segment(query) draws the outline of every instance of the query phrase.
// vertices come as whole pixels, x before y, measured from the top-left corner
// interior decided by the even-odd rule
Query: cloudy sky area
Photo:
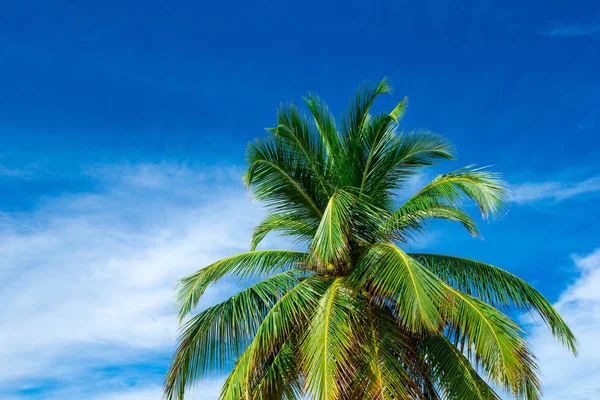
[[[0,15],[0,303],[0,400],[53,399],[129,400],[160,399],[162,379],[176,340],[177,323],[173,288],[179,278],[222,257],[247,249],[252,226],[260,220],[262,209],[250,201],[241,184],[245,144],[274,124],[275,109],[280,102],[297,101],[309,90],[318,92],[340,113],[359,81],[390,76],[396,92],[375,104],[378,110],[388,109],[406,94],[410,105],[404,122],[406,129],[428,128],[448,136],[459,149],[459,159],[413,179],[408,190],[414,190],[436,174],[472,163],[491,164],[504,175],[512,190],[510,213],[500,221],[481,225],[484,240],[474,240],[457,227],[437,223],[412,246],[420,250],[465,256],[493,263],[529,280],[555,304],[578,336],[581,356],[573,358],[538,324],[527,325],[542,368],[546,399],[600,399],[600,343],[600,228],[597,209],[600,199],[600,9],[596,2],[571,2],[560,5],[492,1],[465,3],[459,7],[442,2],[366,6],[366,2],[303,2],[294,5],[259,1],[245,6],[135,2],[131,0],[83,6],[64,2],[12,2]],[[224,281],[204,296],[201,307],[216,303],[242,287],[242,282]],[[217,399],[221,376],[211,376],[197,386],[194,399]],[[274,237],[265,246],[283,246]]]

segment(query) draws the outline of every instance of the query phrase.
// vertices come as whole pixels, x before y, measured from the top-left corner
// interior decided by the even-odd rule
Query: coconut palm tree
[[[455,156],[448,140],[428,131],[398,132],[399,122],[406,108],[405,98],[389,113],[371,114],[369,110],[378,95],[391,92],[386,78],[378,84],[362,84],[339,126],[323,101],[314,94],[304,98],[310,117],[292,105],[279,108],[276,127],[268,129],[269,137],[247,145],[248,168],[243,179],[254,197],[265,205],[269,213],[253,232],[250,251],[222,259],[182,279],[177,293],[183,324],[179,343],[166,378],[165,391],[167,399],[182,399],[189,384],[215,371],[232,369],[222,388],[221,400],[259,399],[498,399],[501,392],[524,400],[541,398],[538,369],[522,328],[506,314],[520,310],[537,314],[548,326],[555,337],[575,354],[575,337],[553,307],[537,290],[511,273],[487,263],[452,256],[409,252],[407,244],[434,219],[460,223],[472,236],[480,236],[477,227],[460,203],[466,199],[475,203],[485,219],[505,214],[507,190],[497,173],[471,166],[438,176],[402,204],[398,200],[409,179],[422,168]],[[250,279],[257,282],[227,300],[188,318],[207,288],[224,277]],[[296,250],[256,250],[260,242],[273,231],[288,238]]]

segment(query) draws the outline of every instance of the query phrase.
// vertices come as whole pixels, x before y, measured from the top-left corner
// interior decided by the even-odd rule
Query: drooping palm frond
[[[523,330],[513,321],[497,309],[479,300],[457,290],[451,288],[452,299],[449,303],[449,333],[456,346],[465,351],[474,363],[483,369],[490,380],[518,398],[535,399],[539,397],[540,389],[538,374],[538,368],[526,341],[522,336]],[[535,396],[531,397],[527,394],[530,389]]]
[[[307,253],[297,251],[277,250],[262,250],[243,253],[222,259],[184,278],[180,281],[177,299],[180,305],[180,318],[184,317],[190,313],[197,304],[200,298],[209,286],[227,275],[243,278],[259,277],[285,269],[299,268],[299,263],[306,263],[311,259]]]
[[[346,388],[351,385],[354,374],[352,359],[352,352],[356,337],[356,327],[360,325],[362,319],[361,310],[352,291],[345,284],[346,278],[336,278],[331,284],[319,303],[318,307],[300,346],[300,351],[302,355],[302,368],[306,378],[305,386],[308,393],[317,399],[335,399],[340,398]]]
[[[434,204],[429,204],[425,202],[418,204],[413,203],[402,207],[398,210],[381,226],[380,236],[388,240],[396,240],[407,243],[415,232],[424,230],[428,222],[433,219],[445,220],[460,223],[473,237],[480,237],[479,231],[476,225],[469,215],[464,211],[453,206]]]
[[[506,184],[501,179],[499,174],[491,172],[483,168],[476,168],[472,166],[468,166],[459,170],[450,173],[437,176],[419,192],[406,202],[404,206],[413,206],[422,202],[425,207],[430,207],[432,203],[460,205],[463,200],[467,198],[475,202],[479,206],[482,216],[485,218],[502,216],[506,210],[506,201],[508,193],[506,189]]]
[[[549,326],[553,334],[575,354],[577,345],[574,335],[567,325],[554,308],[535,288],[516,276],[495,266],[481,262],[464,258],[433,254],[425,254],[411,253],[412,256],[446,282],[463,292],[470,293],[476,297],[494,306],[507,306],[514,305],[520,308],[537,313]]]
[[[409,368],[413,361],[411,357],[417,352],[412,346],[410,338],[401,330],[395,317],[387,308],[372,305],[363,306],[367,311],[368,319],[363,327],[365,340],[359,351],[359,359],[356,376],[351,389],[353,393],[349,398],[383,400],[411,399],[424,397],[410,375]]]
[[[357,285],[376,295],[381,296],[393,302],[403,323],[409,329],[414,332],[433,331],[438,330],[442,323],[442,317],[439,306],[445,299],[445,286],[433,273],[423,267],[399,248],[390,243],[374,244],[366,253],[350,277]]]
[[[223,302],[201,312],[188,321],[183,327],[178,346],[167,375],[165,389],[168,397],[183,398],[187,382],[196,380],[212,371],[222,370],[237,357],[242,353],[251,340],[267,313],[276,302],[299,282],[298,277],[301,270],[292,270],[275,275],[261,281],[240,292]]]
[[[293,241],[302,244],[306,244],[310,242],[314,236],[317,230],[319,224],[310,218],[304,218],[296,214],[290,213],[272,213],[267,215],[261,223],[255,227],[252,237],[251,244],[251,250],[254,251],[262,240],[271,232],[278,232],[284,236],[291,237]]]
[[[264,363],[277,354],[287,341],[291,338],[297,339],[298,335],[306,330],[309,322],[316,309],[323,294],[327,288],[327,283],[314,278],[308,278],[289,291],[270,309],[257,330],[250,344],[235,364],[222,389],[220,399],[227,400],[252,399],[252,382],[262,375]]]
[[[266,363],[266,370],[254,385],[252,393],[252,399],[263,400],[275,399],[294,400],[303,398],[303,393],[302,376],[299,368],[297,355],[295,353],[295,345],[290,342],[285,342],[270,362]]]
[[[435,383],[442,391],[445,399],[452,400],[500,400],[499,396],[478,373],[464,354],[455,347],[447,338],[442,335],[434,335],[424,340],[423,343],[424,350],[427,355],[430,368],[430,374],[435,379]]]

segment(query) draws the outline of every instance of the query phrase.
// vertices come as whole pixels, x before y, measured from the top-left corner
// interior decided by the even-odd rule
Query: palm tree
[[[550,303],[533,287],[507,271],[482,262],[452,256],[408,252],[406,245],[435,218],[460,223],[473,237],[480,235],[471,217],[460,206],[462,199],[475,202],[484,218],[496,217],[505,213],[507,189],[496,173],[472,165],[437,177],[401,205],[397,196],[418,169],[455,156],[448,140],[428,131],[398,132],[399,121],[407,107],[405,98],[389,113],[371,115],[369,111],[377,95],[391,92],[386,78],[378,84],[361,84],[351,107],[338,126],[324,102],[315,94],[304,98],[311,119],[292,105],[278,109],[276,128],[267,129],[271,136],[247,145],[248,168],[243,179],[255,198],[263,203],[270,213],[254,230],[250,251],[222,259],[181,280],[179,288],[180,318],[187,319],[208,287],[224,277],[262,279],[225,301],[194,315],[182,327],[180,339],[166,378],[165,391],[167,399],[182,399],[188,385],[212,372],[232,368],[219,397],[224,400],[257,399],[499,399],[498,391],[524,400],[541,398],[538,368],[521,327],[506,315],[511,309],[536,313],[549,327],[555,337],[576,354],[575,337]],[[290,238],[296,250],[256,250],[260,242],[272,231]]]

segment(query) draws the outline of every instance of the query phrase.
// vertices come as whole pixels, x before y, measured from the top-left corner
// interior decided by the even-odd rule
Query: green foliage
[[[529,284],[500,268],[477,261],[443,255],[408,253],[402,248],[433,219],[460,223],[474,238],[480,234],[471,216],[462,207],[464,201],[475,202],[484,219],[502,217],[506,211],[507,188],[499,175],[484,168],[467,167],[436,177],[402,205],[396,203],[410,176],[441,160],[454,160],[454,149],[448,140],[430,131],[398,131],[407,103],[406,97],[390,112],[370,113],[376,97],[392,90],[386,79],[361,85],[339,127],[325,102],[313,93],[304,98],[307,114],[292,104],[277,111],[277,127],[267,129],[269,137],[249,143],[247,153],[248,169],[243,179],[255,199],[264,204],[269,212],[252,234],[251,251],[222,259],[181,280],[178,293],[181,319],[187,318],[164,386],[167,399],[183,399],[189,386],[209,373],[233,368],[223,386],[221,400],[296,399],[352,400],[357,399],[393,400],[406,399],[488,400],[501,398],[491,386],[520,400],[541,398],[538,368],[522,328],[506,314],[513,308],[540,316],[560,342],[576,354],[575,337],[550,303]],[[191,315],[208,286],[226,277],[263,279],[222,303]],[[272,231],[282,235],[305,251],[255,250]]]

